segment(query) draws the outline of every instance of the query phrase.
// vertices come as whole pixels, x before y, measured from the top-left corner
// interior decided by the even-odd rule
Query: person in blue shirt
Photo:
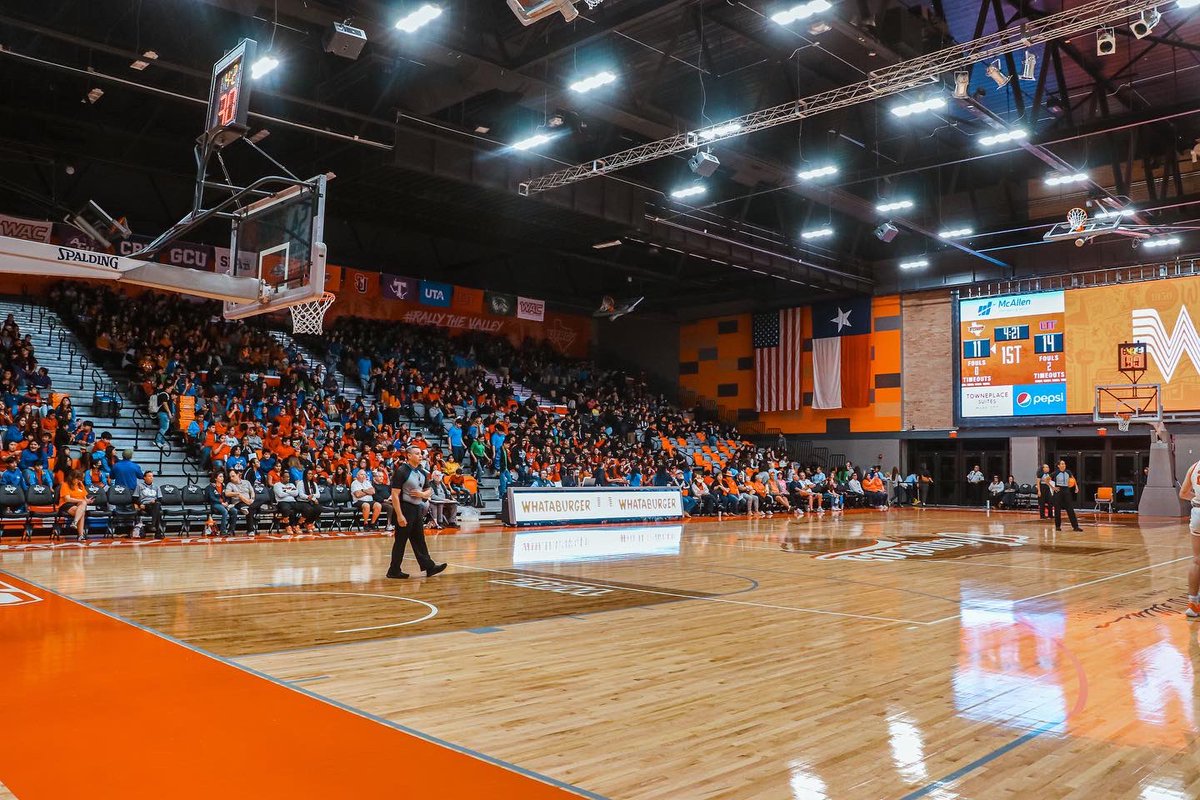
[[[138,482],[143,478],[144,473],[142,469],[133,459],[133,449],[125,449],[122,455],[122,459],[112,467],[112,479],[115,484],[123,486],[131,491],[136,490]]]
[[[30,441],[27,447],[21,456],[19,465],[22,470],[28,469],[32,467],[36,464],[41,464],[44,468],[48,466],[43,452],[41,443],[35,439]]]
[[[15,460],[5,461],[6,469],[0,473],[0,486],[14,486],[22,489],[26,488],[24,482],[24,476],[22,471]]]
[[[465,452],[462,423],[462,419],[456,419],[448,430],[447,433],[454,461],[461,463]]]
[[[633,487],[638,487],[642,486],[642,474],[640,469],[637,465],[633,466],[629,477],[628,486]]]
[[[27,488],[37,485],[43,486],[52,490],[54,486],[53,474],[47,469],[40,464],[36,464],[23,472],[24,486]]]
[[[369,381],[372,367],[372,361],[368,356],[364,355],[357,358],[357,366],[361,385],[365,387]]]
[[[503,458],[503,446],[506,438],[504,433],[498,428],[492,433],[490,441],[493,452],[493,467],[495,471],[500,472]]]

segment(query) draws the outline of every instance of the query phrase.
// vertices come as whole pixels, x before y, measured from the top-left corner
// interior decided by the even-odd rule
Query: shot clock
[[[223,147],[242,137],[248,130],[248,114],[250,86],[246,76],[255,56],[256,44],[255,40],[245,39],[214,65],[208,105],[206,129],[202,140],[217,148]]]

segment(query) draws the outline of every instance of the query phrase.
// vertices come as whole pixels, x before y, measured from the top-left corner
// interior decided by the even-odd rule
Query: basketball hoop
[[[323,320],[326,312],[337,297],[333,294],[325,291],[319,299],[313,301],[295,304],[290,307],[293,323],[293,333],[319,335],[323,332]]]
[[[1082,208],[1073,208],[1066,214],[1066,221],[1073,231],[1080,232],[1083,230],[1088,218],[1086,210]]]
[[[1132,412],[1128,411],[1117,411],[1118,423],[1118,429],[1123,432],[1127,432],[1130,427]]]

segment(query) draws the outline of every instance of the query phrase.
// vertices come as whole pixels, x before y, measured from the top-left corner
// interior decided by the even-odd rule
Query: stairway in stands
[[[124,384],[91,359],[90,352],[52,310],[42,305],[11,298],[0,298],[0,321],[12,313],[18,323],[22,336],[29,334],[39,366],[46,367],[53,382],[53,391],[70,396],[77,421],[89,419],[93,421],[97,438],[105,431],[111,432],[118,455],[125,447],[134,449],[134,460],[147,470],[154,470],[159,482],[180,485],[198,482],[204,471],[185,453],[157,447],[153,440],[157,427],[144,408],[136,408],[124,389]],[[93,415],[93,394],[98,391],[112,392],[121,398],[122,409],[116,418]]]
[[[291,354],[299,355],[314,371],[317,365],[324,365],[327,370],[332,369],[343,396],[352,401],[361,397],[366,407],[370,408],[375,400],[360,384],[357,375],[351,377],[344,374],[337,365],[333,365],[286,332],[279,330],[269,330],[270,334]],[[500,514],[499,482],[497,478],[485,476],[479,478],[479,495],[483,505],[479,510],[482,519],[498,519]],[[423,431],[427,441],[432,445],[438,445],[449,455],[450,447],[445,429],[436,430],[423,417],[423,411],[418,404],[419,419],[409,419],[410,429]],[[499,378],[489,373],[489,378],[500,384]]]

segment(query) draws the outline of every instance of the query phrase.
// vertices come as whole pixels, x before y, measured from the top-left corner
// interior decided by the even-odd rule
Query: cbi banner
[[[674,487],[609,487],[553,488],[509,487],[507,497],[505,520],[508,525],[542,525],[640,520],[670,520],[682,518],[681,491]]]

